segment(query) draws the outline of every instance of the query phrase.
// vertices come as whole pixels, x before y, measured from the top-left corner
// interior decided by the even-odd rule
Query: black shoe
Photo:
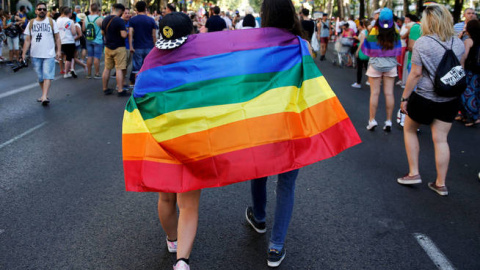
[[[268,252],[267,261],[267,265],[270,267],[278,267],[284,259],[286,254],[286,249],[284,248],[280,251],[279,251],[275,249],[270,249]]]
[[[109,95],[113,93],[113,89],[108,88],[108,89],[103,90],[103,91],[105,95]]]
[[[75,71],[76,70],[71,70],[70,73],[71,74],[73,78],[77,78],[78,77]]]
[[[255,231],[262,234],[266,232],[266,229],[265,222],[257,222],[255,221],[252,207],[247,207],[245,214],[246,215],[246,219]]]
[[[325,55],[321,55],[320,57],[320,61],[324,61],[325,59]]]
[[[129,92],[125,90],[124,90],[120,92],[117,92],[118,97],[124,97],[132,95],[129,93],[131,92]]]

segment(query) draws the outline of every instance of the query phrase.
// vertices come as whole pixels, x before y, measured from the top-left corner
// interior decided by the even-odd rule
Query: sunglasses
[[[47,11],[47,9],[45,8],[38,8],[37,11]]]

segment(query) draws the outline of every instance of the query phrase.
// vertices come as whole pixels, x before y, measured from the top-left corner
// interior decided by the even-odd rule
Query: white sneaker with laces
[[[172,253],[176,253],[177,251],[177,241],[169,241],[167,236],[166,241],[167,247],[169,252]]]
[[[65,73],[63,77],[65,78],[69,78],[73,76],[69,73],[66,74]]]
[[[369,86],[370,86],[370,83],[367,81],[365,84]]]
[[[384,124],[383,130],[387,132],[390,132],[392,127],[392,123],[391,120],[387,120],[386,122],[385,120],[385,126]]]
[[[369,121],[367,127],[366,126],[367,130],[374,131],[375,127],[379,126],[378,125],[378,124],[374,118],[373,120]]]
[[[355,82],[355,83],[351,85],[351,87],[356,88],[361,88],[361,84],[359,84]]]

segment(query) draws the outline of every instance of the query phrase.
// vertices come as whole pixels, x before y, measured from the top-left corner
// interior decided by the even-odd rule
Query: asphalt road
[[[156,211],[157,195],[152,193],[126,193],[124,185],[121,152],[121,124],[126,98],[102,95],[100,80],[62,79],[54,81],[50,95],[51,106],[44,108],[35,101],[40,95],[35,83],[35,75],[30,68],[14,74],[7,67],[1,66],[0,74],[0,269],[171,269],[176,257],[168,253]],[[480,246],[480,192],[479,127],[467,128],[456,122],[450,134],[451,162],[447,183],[450,193],[449,197],[441,197],[429,190],[425,183],[435,178],[435,169],[431,133],[427,127],[422,127],[420,132],[422,185],[407,187],[396,184],[396,178],[407,173],[407,163],[404,149],[402,131],[396,127],[389,135],[379,129],[374,132],[367,131],[369,89],[351,89],[355,76],[355,70],[336,68],[329,61],[319,63],[320,69],[338,96],[358,131],[363,143],[332,158],[302,169],[297,181],[295,210],[286,241],[287,256],[279,269],[435,269],[437,263],[440,267],[451,266],[457,269],[480,269],[478,257]],[[198,234],[191,257],[191,269],[266,269],[266,251],[273,215],[275,178],[271,178],[268,189],[267,235],[258,235],[250,229],[244,219],[244,210],[250,203],[249,182],[219,188],[207,189],[202,192]],[[385,113],[382,95],[377,120],[383,122]],[[396,91],[397,102],[401,92],[399,87]]]

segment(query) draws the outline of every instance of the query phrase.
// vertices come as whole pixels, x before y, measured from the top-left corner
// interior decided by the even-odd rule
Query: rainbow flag
[[[366,56],[373,57],[395,57],[401,55],[401,51],[402,51],[400,35],[398,34],[398,30],[396,27],[397,36],[396,34],[396,39],[394,43],[394,48],[390,50],[383,50],[378,43],[378,27],[373,27],[365,39],[362,45],[361,50]]]
[[[134,91],[126,106],[123,123],[123,155],[126,187],[127,191],[183,192],[205,188],[216,187],[293,170],[333,156],[346,149],[360,143],[359,137],[339,101],[318,69],[310,55],[305,41],[283,30],[272,28],[217,32],[190,36],[185,44],[175,50],[152,50],[139,73]]]

